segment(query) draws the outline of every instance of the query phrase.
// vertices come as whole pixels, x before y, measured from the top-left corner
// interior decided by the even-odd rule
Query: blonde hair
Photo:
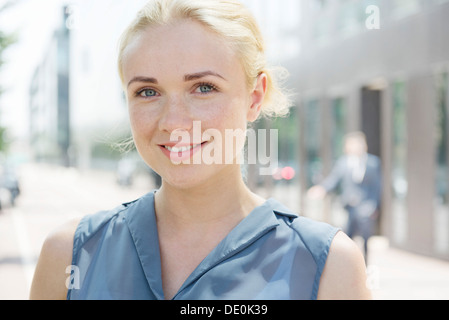
[[[122,66],[124,51],[134,36],[149,26],[165,25],[177,19],[191,19],[202,24],[226,39],[235,49],[245,71],[249,88],[253,87],[258,76],[264,72],[267,77],[267,91],[262,108],[262,115],[270,117],[287,115],[290,106],[290,102],[287,96],[280,86],[280,82],[287,74],[284,68],[271,68],[267,66],[264,41],[260,30],[254,17],[248,9],[236,0],[150,0],[138,13],[135,19],[128,27],[122,35],[119,46],[118,65],[120,78],[124,83]]]

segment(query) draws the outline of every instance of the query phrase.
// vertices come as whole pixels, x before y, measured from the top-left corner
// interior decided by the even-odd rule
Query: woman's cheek
[[[144,107],[136,106],[130,106],[129,111],[130,123],[133,130],[134,131],[139,132],[143,130],[144,131],[149,128],[150,128],[152,124],[155,120],[154,116],[151,116],[149,111]]]

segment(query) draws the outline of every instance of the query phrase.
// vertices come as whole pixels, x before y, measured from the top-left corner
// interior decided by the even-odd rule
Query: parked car
[[[15,206],[15,202],[17,197],[20,195],[20,191],[19,180],[17,174],[15,170],[12,166],[7,165],[3,165],[1,168],[0,181],[0,188],[9,192],[10,196],[9,201],[10,199],[10,204],[11,206]],[[0,209],[2,205],[0,201]]]

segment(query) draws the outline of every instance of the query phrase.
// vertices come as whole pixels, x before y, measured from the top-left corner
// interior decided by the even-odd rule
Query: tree
[[[1,74],[1,69],[3,65],[5,62],[3,58],[3,55],[6,49],[14,43],[16,42],[16,36],[14,35],[8,35],[4,33],[4,32],[0,30],[0,72]],[[0,152],[4,152],[7,150],[8,142],[6,138],[7,134],[7,128],[0,126]],[[4,10],[9,6],[10,2],[7,2],[4,6],[0,8],[0,13]],[[0,87],[0,97],[4,92],[3,88]]]

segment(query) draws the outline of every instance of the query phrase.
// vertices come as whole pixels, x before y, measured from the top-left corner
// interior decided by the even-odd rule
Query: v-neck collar
[[[285,215],[291,218],[297,217],[297,215],[281,205],[275,199],[269,199],[260,206],[257,207],[235,227],[228,234],[200,263],[188,277],[173,298],[174,299],[187,287],[194,282],[210,269],[237,253],[244,249],[268,232],[277,227],[279,223],[275,213]],[[141,198],[129,207],[125,215],[126,220],[138,254],[145,276],[150,287],[157,299],[164,299],[164,295],[162,285],[161,260],[154,202],[154,198],[155,190]]]

